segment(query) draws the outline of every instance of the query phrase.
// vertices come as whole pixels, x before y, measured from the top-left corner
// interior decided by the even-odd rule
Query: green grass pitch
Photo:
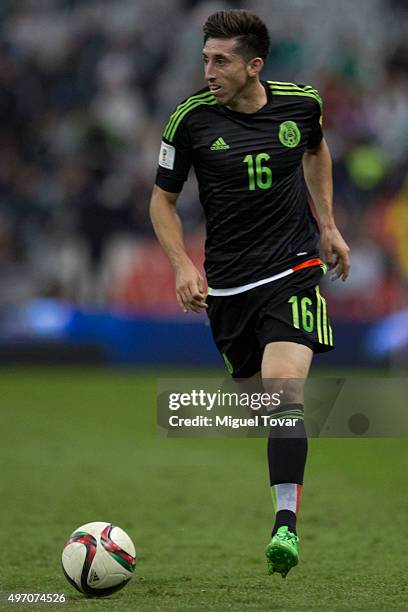
[[[34,370],[1,371],[0,521],[1,531],[0,591],[61,592],[70,593],[69,605],[58,609],[97,611],[214,610],[373,610],[408,609],[408,582],[406,564],[408,442],[404,439],[312,439],[299,523],[301,563],[284,580],[278,575],[268,577],[263,553],[272,523],[272,506],[268,487],[265,442],[261,439],[168,439],[156,437],[155,408],[155,374],[101,370]],[[95,600],[84,598],[67,584],[60,568],[61,549],[71,531],[83,523],[98,520],[111,521],[129,531],[138,551],[137,576],[124,590],[107,599]],[[25,606],[6,609],[39,610],[40,606]]]

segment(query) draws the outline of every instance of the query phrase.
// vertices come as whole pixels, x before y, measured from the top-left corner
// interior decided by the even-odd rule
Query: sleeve
[[[182,189],[184,183],[187,179],[192,162],[192,150],[189,133],[186,125],[186,121],[181,122],[174,134],[168,128],[171,123],[171,118],[169,123],[165,130],[159,154],[158,166],[155,183],[164,190],[173,193],[179,193]]]
[[[322,101],[319,94],[317,90],[313,90],[314,94],[313,106],[314,108],[311,121],[312,123],[312,127],[307,143],[306,147],[308,150],[312,150],[316,148],[320,143],[323,138],[322,119]]]

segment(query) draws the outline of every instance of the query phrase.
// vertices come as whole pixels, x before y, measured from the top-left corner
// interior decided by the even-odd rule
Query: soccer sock
[[[280,527],[286,525],[290,531],[296,534],[296,522],[302,491],[302,485],[295,483],[283,483],[271,486],[271,492],[275,513],[275,521],[272,532],[272,537]]]
[[[307,439],[304,424],[302,404],[287,404],[280,407],[271,414],[274,418],[297,419],[296,425],[290,426],[271,427],[268,440],[268,460],[272,498],[276,515],[272,535],[283,525],[287,525],[290,531],[296,534],[296,520],[301,497],[303,480],[307,454]]]

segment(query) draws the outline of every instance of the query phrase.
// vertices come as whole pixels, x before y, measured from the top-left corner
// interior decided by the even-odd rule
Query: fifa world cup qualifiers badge
[[[159,165],[164,168],[171,170],[173,170],[174,166],[175,156],[175,149],[172,145],[162,142],[159,157]]]

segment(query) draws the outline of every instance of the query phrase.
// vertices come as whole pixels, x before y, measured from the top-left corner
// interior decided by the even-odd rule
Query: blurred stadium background
[[[334,161],[336,219],[352,249],[352,273],[346,284],[326,282],[325,288],[335,326],[338,349],[323,362],[335,366],[405,365],[408,361],[408,87],[407,2],[403,0],[330,0],[248,0],[244,3],[151,0],[2,0],[0,7],[0,361],[80,361],[140,364],[219,364],[205,318],[181,314],[175,301],[172,272],[154,239],[148,216],[149,197],[154,180],[162,129],[176,104],[203,84],[201,61],[202,25],[209,13],[224,7],[254,9],[265,21],[271,30],[272,50],[263,77],[313,84],[323,95],[325,133]],[[188,247],[195,261],[201,265],[204,225],[193,176],[179,201]]]

